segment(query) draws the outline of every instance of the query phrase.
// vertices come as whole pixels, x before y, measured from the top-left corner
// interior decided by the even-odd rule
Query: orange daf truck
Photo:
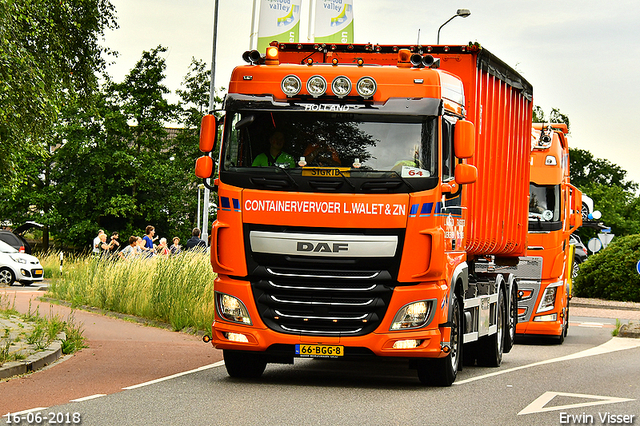
[[[532,102],[532,85],[481,46],[407,46],[356,44],[273,44],[264,53],[246,52],[243,58],[250,64],[234,68],[223,105],[224,117],[204,116],[199,147],[206,154],[196,161],[196,176],[210,180],[219,197],[218,216],[211,229],[211,261],[215,273],[215,318],[210,339],[215,348],[222,349],[228,375],[235,377],[260,377],[268,363],[294,363],[295,358],[324,358],[385,357],[406,359],[421,382],[449,387],[463,365],[498,366],[513,344],[517,319],[517,286],[514,275],[476,270],[476,263],[514,264],[526,251]],[[212,155],[218,133],[222,135],[217,169]]]
[[[522,257],[519,264],[512,272],[517,276],[519,290],[518,297],[518,322],[516,330],[517,334],[550,336],[562,344],[568,331],[569,303],[571,296],[570,282],[572,273],[573,253],[569,240],[570,235],[582,225],[581,207],[582,203],[582,192],[570,184],[568,133],[567,124],[555,123],[553,124],[534,124],[532,130],[532,140],[528,237],[528,248],[526,257]]]

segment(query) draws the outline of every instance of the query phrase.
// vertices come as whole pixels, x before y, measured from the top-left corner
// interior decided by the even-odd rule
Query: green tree
[[[0,99],[0,186],[15,185],[22,179],[27,179],[26,172],[16,165],[23,156],[46,155],[46,141],[64,103],[72,101],[85,101],[97,86],[96,71],[105,67],[102,54],[105,50],[98,42],[106,29],[117,27],[113,7],[108,0],[2,0],[0,6]]]

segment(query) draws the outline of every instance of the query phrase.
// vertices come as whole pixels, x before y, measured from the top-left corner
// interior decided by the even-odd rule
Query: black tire
[[[15,276],[12,270],[8,268],[4,267],[6,268],[0,268],[0,284],[11,285],[15,282]]]
[[[433,385],[443,387],[451,386],[457,376],[460,360],[462,341],[462,332],[461,328],[462,320],[462,314],[459,300],[455,294],[452,299],[452,305],[450,323],[451,321],[451,332],[450,343],[451,349],[448,355],[444,358],[428,359],[420,360],[417,366],[418,377],[421,382],[426,385]]]
[[[477,361],[479,366],[490,367],[497,367],[501,364],[504,347],[504,334],[506,330],[506,307],[503,289],[498,292],[497,315],[497,332],[492,335],[484,337],[478,341]]]
[[[561,345],[562,345],[564,341],[566,336],[567,336],[569,323],[568,322],[568,306],[565,310],[565,315],[563,321],[561,332],[559,336],[556,336],[556,342]]]
[[[503,353],[509,353],[514,345],[515,342],[516,328],[518,317],[517,294],[517,287],[515,283],[512,286],[510,302],[510,308],[507,316],[505,319],[506,326],[506,330],[504,339]]]
[[[226,370],[230,377],[239,378],[259,378],[264,372],[267,363],[264,355],[252,352],[239,351],[223,350],[223,353]]]

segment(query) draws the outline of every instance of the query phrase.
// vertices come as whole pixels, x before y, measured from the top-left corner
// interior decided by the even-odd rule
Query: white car
[[[5,242],[0,241],[0,284],[10,285],[15,282],[19,282],[25,285],[29,285],[35,282],[43,280],[44,272],[43,268],[38,259],[34,256],[20,252]]]

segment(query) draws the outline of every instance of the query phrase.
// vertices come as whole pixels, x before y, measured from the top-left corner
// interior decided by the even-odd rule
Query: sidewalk
[[[67,403],[75,399],[118,392],[127,387],[216,363],[222,359],[222,352],[212,348],[211,344],[205,344],[199,336],[162,329],[85,311],[75,310],[75,323],[83,324],[84,334],[88,347],[53,364],[54,368],[43,368],[37,372],[8,379],[0,379],[0,413],[16,412],[37,407],[48,407]],[[72,309],[67,307],[38,301],[37,298],[43,296],[43,292],[23,290],[17,291],[5,287],[0,289],[0,294],[9,293],[12,304],[15,294],[15,309],[22,314],[27,313],[31,299],[31,313],[38,307],[41,315],[52,313],[67,318]]]

